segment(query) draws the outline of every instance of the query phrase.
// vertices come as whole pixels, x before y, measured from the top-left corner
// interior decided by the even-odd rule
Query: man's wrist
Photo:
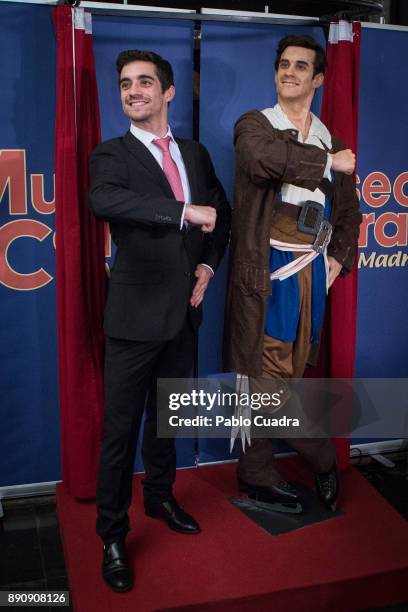
[[[210,271],[212,277],[213,277],[215,273],[212,267],[207,264],[203,263],[198,264],[205,267]]]

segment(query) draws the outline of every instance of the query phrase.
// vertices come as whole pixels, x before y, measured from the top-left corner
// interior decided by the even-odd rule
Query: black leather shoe
[[[133,585],[131,572],[126,552],[125,544],[123,540],[120,540],[104,545],[102,572],[102,577],[110,588],[117,592],[122,592],[129,591]]]
[[[278,511],[284,512],[299,513],[303,511],[300,501],[300,497],[298,491],[287,482],[283,480],[274,485],[265,486],[261,486],[246,482],[239,478],[238,479],[240,490],[248,495],[249,498],[265,503],[270,504],[272,509],[274,508]]]
[[[192,516],[188,514],[178,505],[177,501],[173,498],[164,502],[154,503],[145,503],[145,512],[147,516],[154,518],[160,518],[166,521],[169,527],[175,531],[185,534],[195,534],[200,533],[201,529],[199,525]]]
[[[322,473],[315,473],[316,490],[319,498],[328,508],[335,512],[337,504],[337,500],[339,489],[339,480],[338,476],[337,465],[335,464],[330,471]]]

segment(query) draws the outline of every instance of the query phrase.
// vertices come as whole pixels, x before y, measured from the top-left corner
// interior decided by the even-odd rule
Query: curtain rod
[[[92,2],[86,0],[80,4],[80,7],[90,9],[93,14],[110,15],[122,14],[126,16],[133,16],[174,19],[188,19],[196,21],[226,21],[246,23],[278,23],[292,25],[315,25],[328,26],[330,22],[322,21],[317,17],[297,16],[282,15],[270,13],[260,13],[240,11],[224,11],[220,9],[204,9],[201,14],[192,9],[175,9],[163,7],[152,7],[148,6]],[[361,22],[362,28],[402,31],[408,31],[408,26],[401,26],[390,24],[383,24],[371,22]],[[57,0],[0,0],[0,3],[7,2],[48,6],[57,6]]]
[[[283,15],[272,13],[261,13],[241,11],[225,11],[218,9],[202,9],[201,13],[193,9],[182,9],[122,4],[117,4],[105,2],[94,2],[85,0],[79,4],[81,8],[89,9],[92,14],[101,15],[121,15],[135,17],[135,16],[151,18],[182,19],[197,21],[222,21],[248,23],[267,23],[297,25],[322,25],[319,18],[315,17]],[[53,6],[57,6],[57,0],[0,0],[0,2],[7,2]]]

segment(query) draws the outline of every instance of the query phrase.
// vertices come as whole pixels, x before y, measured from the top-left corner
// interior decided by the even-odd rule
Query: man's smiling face
[[[125,65],[122,69],[120,75],[120,93],[123,110],[129,117],[134,125],[149,127],[150,124],[159,123],[167,123],[167,113],[168,103],[174,96],[175,91],[174,86],[170,86],[167,90],[163,92],[161,84],[157,74],[155,64],[145,61],[134,61]]]
[[[311,100],[316,89],[320,86],[323,81],[323,74],[318,74],[313,77],[314,67],[315,51],[303,47],[289,46],[284,51],[280,59],[278,69],[275,74],[275,81],[278,98],[284,101],[304,101]]]

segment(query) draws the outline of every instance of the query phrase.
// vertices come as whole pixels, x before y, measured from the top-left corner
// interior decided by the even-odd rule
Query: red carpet
[[[57,488],[57,504],[74,612],[149,612],[156,611],[289,612],[350,612],[365,608],[408,601],[408,524],[353,467],[342,474],[342,494],[340,505],[345,515],[276,537],[269,535],[228,502],[228,497],[237,494],[234,463],[178,471],[175,492],[180,503],[199,520],[204,532],[196,536],[186,536],[171,532],[164,523],[143,515],[139,477],[134,478],[134,501],[131,514],[132,529],[127,540],[136,578],[135,588],[129,593],[115,594],[106,587],[100,578],[101,544],[95,533],[95,505],[73,500],[59,484]],[[291,458],[281,462],[288,480],[300,473],[307,485],[310,475]]]

